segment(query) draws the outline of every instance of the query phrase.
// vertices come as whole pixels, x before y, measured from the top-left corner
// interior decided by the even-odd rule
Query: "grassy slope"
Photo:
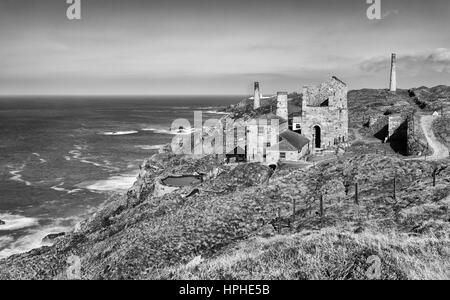
[[[450,279],[450,171],[445,164],[439,165],[439,185],[431,187],[431,173],[435,166],[425,162],[406,162],[398,159],[373,155],[342,157],[338,162],[307,171],[280,172],[272,182],[266,194],[279,199],[298,198],[296,220],[293,232],[286,230],[280,235],[268,238],[256,237],[240,243],[234,247],[223,250],[221,254],[208,259],[198,266],[182,265],[167,268],[148,278],[167,279],[355,279],[366,279],[365,272],[369,266],[367,259],[374,254],[381,258],[383,279]],[[354,189],[350,187],[349,196],[345,195],[344,183],[353,182],[356,177],[359,183],[360,206],[355,205],[353,199]],[[317,216],[319,209],[318,192],[325,194],[325,215],[323,219]],[[289,201],[279,201],[285,218],[291,218]],[[392,198],[392,177],[397,173],[397,201]],[[264,233],[273,236],[275,232]]]
[[[135,199],[132,192],[125,198],[114,202],[83,226],[82,230],[59,240],[55,247],[39,249],[27,254],[16,256],[0,262],[0,278],[64,278],[67,257],[73,254],[81,256],[83,278],[125,279],[150,278],[235,278],[359,278],[355,272],[345,275],[346,266],[357,268],[369,255],[379,254],[385,268],[385,278],[416,278],[421,275],[431,278],[450,278],[446,262],[450,261],[449,250],[450,217],[448,196],[450,192],[450,170],[441,164],[437,187],[431,187],[431,176],[434,166],[426,162],[407,162],[396,158],[371,155],[348,155],[335,162],[307,170],[279,170],[267,183],[268,169],[254,164],[240,167],[232,171],[226,169],[217,179],[199,186],[201,194],[186,200],[176,193],[158,199],[147,194],[141,199]],[[207,259],[204,267],[240,254],[236,247],[248,248],[254,260],[232,260],[231,272],[213,268],[202,275],[195,269],[185,270],[185,265],[198,255]],[[273,238],[278,225],[288,223],[291,217],[293,198],[297,200],[296,221],[290,225],[294,229],[281,229],[281,236]],[[353,183],[356,178],[360,184],[360,206],[355,205],[353,199],[354,190],[351,186],[346,196],[344,184]],[[397,201],[392,200],[392,175],[399,174]],[[319,218],[319,193],[324,194],[325,218]],[[316,254],[303,251],[316,243]],[[185,168],[192,168],[193,161],[183,161]],[[277,271],[271,275],[265,268],[273,266]],[[277,208],[281,208],[281,219],[277,219]],[[378,241],[383,250],[375,252]],[[409,264],[418,266],[408,272]],[[405,248],[408,238],[412,243]],[[256,243],[251,238],[257,238],[260,243]],[[391,261],[398,256],[400,261]],[[294,274],[291,265],[296,265]],[[275,259],[278,252],[283,254]],[[255,174],[253,179],[247,174]]]
[[[433,88],[422,87],[410,90],[412,96],[419,107],[425,110],[431,111],[440,110],[442,106],[448,106],[450,101],[450,87],[441,85],[442,86],[431,87]]]
[[[186,265],[175,268],[168,268],[159,274],[158,279],[214,280],[229,279],[256,280],[260,279],[265,280],[318,280],[376,279],[436,279],[441,280],[450,278],[450,261],[448,257],[448,240],[438,239],[432,236],[419,238],[396,234],[388,235],[371,232],[366,232],[359,234],[339,231],[335,229],[325,229],[321,231],[310,231],[289,235],[280,235],[270,238],[253,238],[239,244],[233,249],[217,257],[208,260],[198,265]],[[367,259],[372,256],[379,256],[381,263],[380,273],[379,277],[371,277],[370,269],[374,264]]]
[[[450,117],[441,117],[437,119],[436,119],[433,124],[433,129],[435,134],[440,140],[440,141],[446,145],[450,146]]]

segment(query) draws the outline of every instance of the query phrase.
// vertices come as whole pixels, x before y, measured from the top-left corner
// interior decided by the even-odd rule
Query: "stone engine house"
[[[297,128],[300,127],[299,133],[311,140],[311,150],[320,150],[332,147],[339,144],[348,142],[348,116],[347,95],[348,89],[346,84],[336,77],[332,77],[331,79],[317,86],[307,86],[303,88],[303,96],[301,118],[296,120]]]

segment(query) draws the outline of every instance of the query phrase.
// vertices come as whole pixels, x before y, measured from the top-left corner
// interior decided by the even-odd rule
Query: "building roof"
[[[280,134],[282,141],[276,145],[272,146],[267,150],[278,151],[301,151],[310,141],[309,139],[304,136],[294,132],[290,131],[285,131]]]
[[[337,81],[345,86],[347,86],[347,84],[343,81],[338,78],[339,77],[333,76],[332,75],[332,79],[333,79]]]
[[[285,140],[282,140],[281,142],[269,148],[269,150],[276,151],[294,151],[296,152],[300,150],[296,148],[295,147]]]
[[[299,150],[304,149],[302,148],[310,142],[310,140],[309,139],[302,135],[292,131],[287,130],[280,133],[280,137],[284,140],[288,141],[290,144]]]

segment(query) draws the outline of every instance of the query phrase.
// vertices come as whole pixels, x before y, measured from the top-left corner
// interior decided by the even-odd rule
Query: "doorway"
[[[320,150],[321,146],[321,130],[320,126],[316,125],[315,127],[314,125],[314,130],[315,136],[314,134],[315,144],[315,148],[319,148]]]

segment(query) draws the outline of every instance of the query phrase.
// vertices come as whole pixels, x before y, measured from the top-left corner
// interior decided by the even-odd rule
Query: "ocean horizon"
[[[0,259],[45,245],[42,240],[47,235],[71,230],[79,222],[93,213],[112,196],[124,192],[130,188],[134,182],[144,159],[158,152],[159,148],[172,140],[173,136],[170,130],[170,125],[175,119],[184,118],[192,122],[195,110],[201,110],[207,117],[216,118],[221,117],[216,108],[239,102],[245,96],[168,96],[163,96],[34,96],[0,96],[0,217],[6,224],[0,227]]]

